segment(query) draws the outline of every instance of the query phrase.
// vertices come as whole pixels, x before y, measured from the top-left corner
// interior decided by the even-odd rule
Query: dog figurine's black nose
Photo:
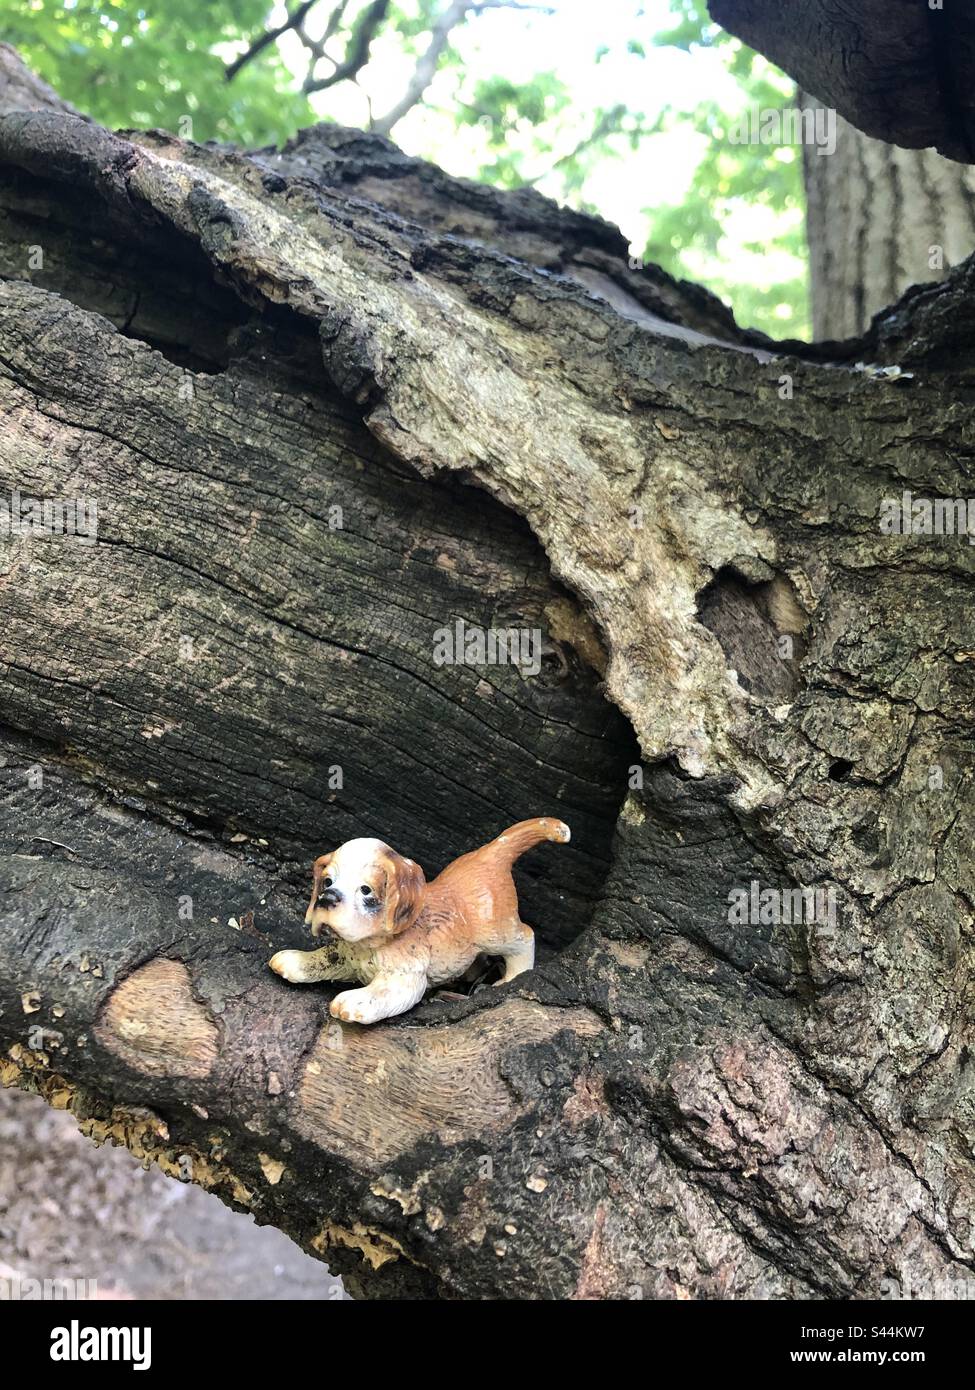
[[[341,892],[334,888],[329,888],[324,890],[318,895],[317,902],[317,906],[324,908],[332,908],[338,905],[342,898]]]

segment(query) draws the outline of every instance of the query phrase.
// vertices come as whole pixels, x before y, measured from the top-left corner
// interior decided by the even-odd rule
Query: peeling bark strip
[[[877,522],[885,498],[974,493],[972,263],[892,306],[861,341],[803,349],[743,336],[699,295],[629,271],[604,224],[566,217],[521,195],[479,194],[348,131],[307,133],[279,156],[203,150],[154,133],[121,139],[61,113],[15,111],[0,91],[0,486],[39,496],[104,495],[95,547],[26,537],[2,549],[4,716],[0,773],[0,1078],[74,1110],[83,1126],[284,1229],[343,1273],[355,1293],[404,1297],[531,1298],[926,1296],[975,1277],[973,650],[971,603],[975,550],[964,537],[886,536]],[[293,990],[265,968],[271,950],[297,945],[311,850],[371,829],[433,870],[512,820],[542,810],[566,815],[574,841],[520,885],[550,951],[530,975],[462,1001],[432,998],[375,1031],[330,1022],[328,990]],[[543,675],[433,664],[430,633],[454,620],[544,632]],[[751,886],[832,893],[836,920],[742,920],[728,896]],[[589,668],[636,725],[646,766],[618,813],[637,748]]]

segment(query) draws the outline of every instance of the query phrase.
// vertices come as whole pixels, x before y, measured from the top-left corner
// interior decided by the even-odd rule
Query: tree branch
[[[628,108],[624,105],[618,105],[605,112],[595,121],[589,134],[581,138],[571,150],[558,158],[545,170],[525,181],[527,185],[533,187],[573,160],[607,136],[620,130],[622,120],[628,113]],[[651,134],[650,129],[642,128],[640,134]]]
[[[261,34],[245,52],[228,65],[225,70],[225,80],[230,81],[234,79],[241,69],[290,30],[300,31],[306,17],[319,0],[302,0],[295,10],[289,13],[282,24]]]
[[[370,129],[378,134],[388,135],[397,122],[418,104],[436,74],[440,59],[449,42],[451,32],[471,14],[477,14],[493,9],[530,10],[547,13],[553,12],[545,6],[519,3],[515,0],[452,0],[451,4],[440,14],[432,27],[429,45],[419,59],[402,98],[383,116],[370,122]]]
[[[315,62],[328,56],[326,52],[326,45],[341,23],[348,0],[341,0],[331,12],[324,32],[320,38],[316,39],[309,35],[303,21],[298,23],[295,27],[297,35],[301,42],[312,55],[309,73],[313,70]]]
[[[368,61],[372,43],[385,19],[390,5],[390,0],[374,0],[357,23],[344,58],[327,77],[319,79],[307,78],[302,88],[306,94],[326,90],[342,81],[354,78]]]

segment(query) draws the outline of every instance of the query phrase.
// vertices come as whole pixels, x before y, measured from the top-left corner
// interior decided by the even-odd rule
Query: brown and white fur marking
[[[292,983],[359,980],[365,987],[341,991],[330,1004],[330,1014],[345,1021],[369,1024],[406,1011],[420,1001],[427,989],[459,978],[480,954],[503,957],[506,966],[501,984],[532,968],[534,961],[533,931],[520,920],[511,866],[530,847],[545,841],[568,842],[570,829],[560,820],[544,817],[520,822],[483,847],[455,860],[428,884],[421,868],[376,838],[354,839],[314,861],[311,900],[304,920],[316,938],[327,932],[334,940],[314,951],[279,951],[269,962],[271,969]]]

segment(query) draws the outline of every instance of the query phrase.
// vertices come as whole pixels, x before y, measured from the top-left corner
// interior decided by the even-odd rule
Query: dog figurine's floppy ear
[[[334,851],[320,856],[314,862],[312,868],[312,885],[311,896],[305,919],[305,924],[312,927],[312,933],[315,937],[320,934],[320,929],[313,925],[315,911],[319,896],[323,888],[323,882],[327,875],[328,868],[334,856]]]
[[[407,859],[394,850],[386,848],[379,860],[385,875],[383,930],[390,935],[398,934],[412,925],[421,910],[426,881],[422,868],[411,859]]]

